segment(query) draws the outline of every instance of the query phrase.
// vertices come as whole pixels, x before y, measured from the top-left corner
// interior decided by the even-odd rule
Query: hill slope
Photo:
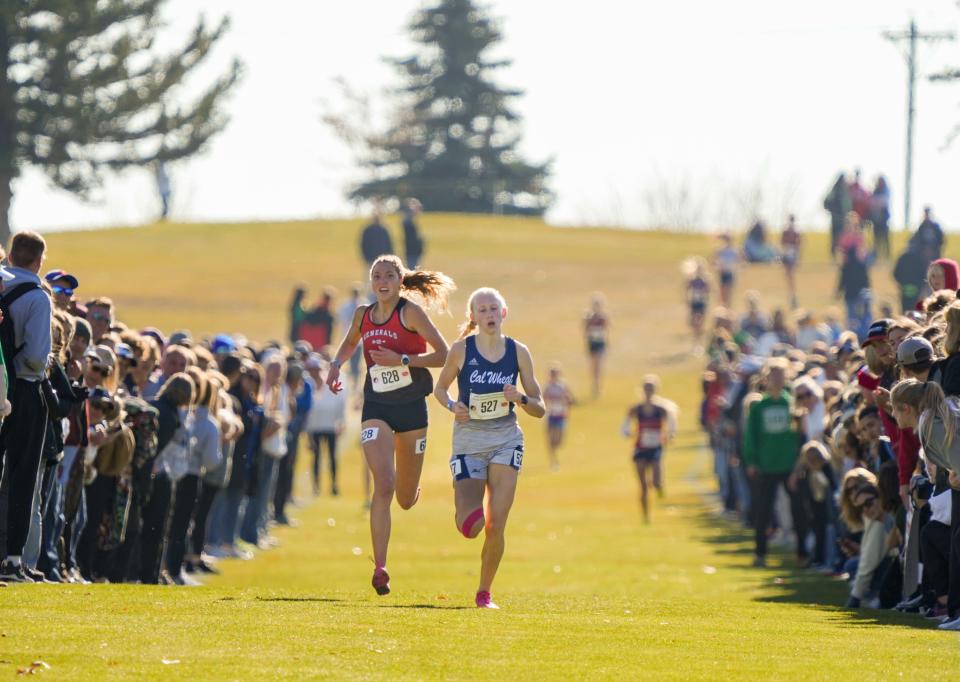
[[[0,672],[11,672],[39,658],[60,678],[261,679],[267,677],[572,679],[581,677],[699,679],[895,677],[922,669],[929,679],[953,679],[960,660],[956,637],[902,617],[816,605],[843,602],[843,586],[775,564],[768,570],[751,569],[748,534],[714,520],[702,495],[712,487],[696,424],[699,359],[690,357],[678,265],[684,256],[714,248],[707,236],[550,228],[537,221],[439,215],[426,218],[427,266],[450,273],[460,285],[451,316],[437,319],[446,338],[454,336],[468,291],[483,284],[501,289],[511,309],[506,331],[530,345],[542,376],[547,361],[560,361],[581,402],[572,415],[561,471],[552,475],[545,464],[543,424],[523,418],[528,450],[495,594],[503,610],[490,613],[472,609],[481,542],[465,540],[455,531],[448,469],[449,415],[433,407],[422,500],[411,512],[395,512],[390,564],[394,594],[378,599],[370,588],[369,536],[360,504],[360,459],[355,442],[343,448],[343,496],[321,498],[299,512],[302,528],[281,533],[283,546],[245,563],[224,564],[224,575],[197,589],[102,585],[10,587],[0,593],[6,617],[0,642]],[[49,267],[66,267],[81,278],[83,295],[110,294],[128,324],[190,329],[196,334],[238,330],[258,340],[284,337],[286,303],[293,284],[346,286],[363,274],[355,246],[358,223],[336,221],[249,225],[177,225],[50,236]],[[619,437],[618,427],[641,376],[651,370],[662,374],[665,394],[682,406],[682,433],[666,457],[667,496],[655,507],[653,525],[641,525],[628,444]],[[580,320],[591,291],[605,292],[614,323],[606,392],[600,400],[589,401]],[[801,303],[819,309],[830,303],[834,277],[821,237],[813,237],[801,282]],[[743,285],[761,290],[769,306],[785,304],[781,271],[773,265],[745,271]]]

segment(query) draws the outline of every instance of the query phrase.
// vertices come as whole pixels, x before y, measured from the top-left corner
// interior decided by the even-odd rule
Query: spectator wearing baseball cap
[[[215,336],[210,344],[210,350],[215,356],[230,353],[236,350],[236,344],[233,338],[225,334],[220,334]]]
[[[867,332],[866,337],[862,343],[860,348],[867,348],[879,342],[886,342],[890,328],[894,323],[893,319],[883,318],[873,321],[870,325]]]
[[[906,339],[901,343],[897,351],[897,362],[901,369],[902,378],[914,378],[920,381],[937,380],[931,377],[931,370],[936,360],[933,346],[927,339],[921,336],[915,336]]]
[[[192,337],[189,331],[183,330],[179,330],[171,334],[167,342],[167,346],[172,346],[176,345],[191,348],[193,345]]]
[[[166,338],[160,330],[154,327],[146,327],[139,332],[143,336],[148,336],[154,339],[161,350],[165,348],[167,344]]]
[[[51,288],[53,296],[52,296],[54,304],[57,308],[76,314],[74,308],[74,292],[79,286],[79,280],[73,275],[62,269],[54,269],[44,275],[44,279]]]

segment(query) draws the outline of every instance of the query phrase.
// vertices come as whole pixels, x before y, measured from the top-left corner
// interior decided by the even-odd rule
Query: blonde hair
[[[204,406],[204,397],[208,398],[209,384],[205,371],[197,365],[186,367],[185,372],[190,376],[194,383],[195,387],[195,392],[191,404],[195,407]]]
[[[918,416],[925,411],[931,411],[929,417],[938,417],[942,422],[945,428],[945,446],[949,448],[952,444],[957,426],[957,420],[947,401],[942,388],[935,382],[921,382],[913,378],[900,381],[891,389],[891,401],[894,406],[909,406],[916,410]],[[928,418],[920,435],[925,443],[932,438],[933,418]]]
[[[871,373],[878,377],[885,373],[886,368],[883,364],[875,348],[871,345],[863,349],[864,357],[866,361],[866,364]]]
[[[863,467],[856,467],[847,472],[843,477],[840,488],[840,515],[845,524],[853,531],[863,530],[862,510],[858,509],[854,502],[854,497],[861,486],[866,483],[877,485],[877,478],[873,473]]]
[[[461,325],[459,339],[464,339],[476,330],[477,324],[473,316],[473,309],[477,298],[486,295],[494,297],[500,305],[503,311],[507,309],[506,301],[499,291],[490,287],[482,287],[473,291],[468,299],[466,310],[466,319],[465,323]]]
[[[818,401],[823,401],[823,390],[814,379],[807,375],[798,377],[792,384],[791,389],[791,393],[797,393],[799,388],[805,388],[812,394],[817,397]]]
[[[369,271],[371,278],[375,267],[384,263],[391,265],[397,272],[401,281],[401,291],[414,292],[429,307],[445,312],[447,310],[449,295],[457,288],[454,280],[441,272],[420,270],[412,271],[407,269],[398,255],[380,255],[372,264]]]
[[[763,379],[766,379],[773,370],[781,370],[784,374],[786,379],[790,369],[790,363],[785,357],[772,357],[767,360],[761,371],[761,375]]]
[[[801,457],[807,466],[816,463],[826,466],[832,462],[831,457],[829,452],[825,445],[819,441],[815,440],[811,440],[804,444],[801,450]]]
[[[705,258],[701,256],[690,256],[681,263],[681,272],[689,281],[698,276],[707,280],[708,264]]]

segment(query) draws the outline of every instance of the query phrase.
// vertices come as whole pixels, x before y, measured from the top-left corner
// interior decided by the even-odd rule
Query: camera
[[[917,474],[911,478],[910,487],[911,494],[914,494],[918,500],[929,500],[932,495],[934,487],[932,482],[925,476],[921,474]]]

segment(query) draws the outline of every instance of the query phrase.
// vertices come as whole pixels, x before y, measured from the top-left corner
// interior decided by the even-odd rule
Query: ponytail
[[[382,255],[375,260],[371,267],[371,273],[373,268],[382,263],[388,263],[394,267],[401,279],[401,291],[414,292],[427,306],[443,312],[447,310],[449,296],[456,288],[455,282],[449,277],[441,272],[427,271],[420,270],[414,271],[407,270],[398,256],[394,255]]]
[[[949,404],[941,387],[935,382],[926,382],[924,386],[923,401],[924,408],[928,410],[941,419],[945,429],[945,447],[950,448],[954,438],[957,425],[955,416]],[[924,435],[927,440],[932,436],[932,419],[928,419],[924,429]]]
[[[449,294],[457,288],[452,279],[441,272],[427,271],[411,271],[402,275],[402,290],[416,292],[429,307],[433,307],[441,311],[447,311]]]
[[[477,327],[476,321],[469,317],[469,307],[468,309],[468,317],[467,321],[460,326],[458,340],[461,340],[465,338],[475,331]]]
[[[891,400],[894,405],[908,405],[917,411],[918,416],[928,411],[928,417],[921,433],[922,440],[925,444],[931,440],[933,432],[933,417],[938,417],[944,425],[945,431],[944,447],[950,447],[954,439],[957,426],[957,419],[952,410],[941,387],[935,382],[921,382],[915,379],[907,379],[897,383],[891,390]]]

